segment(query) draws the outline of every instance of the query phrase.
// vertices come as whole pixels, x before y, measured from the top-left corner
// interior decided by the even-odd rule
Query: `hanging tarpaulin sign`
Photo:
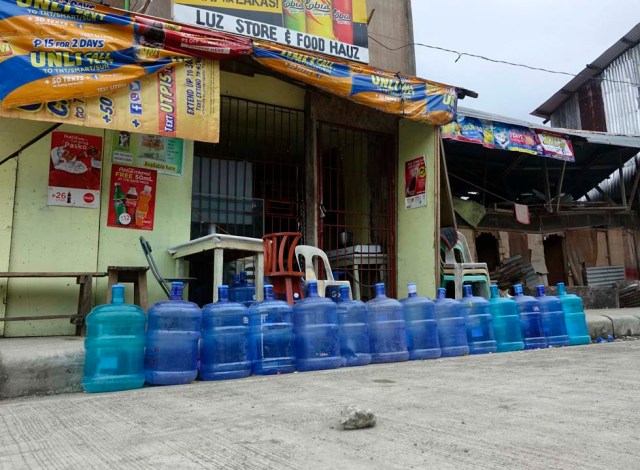
[[[205,0],[173,0],[174,17],[176,21],[229,33],[238,34],[313,52],[365,63],[369,62],[366,0]]]
[[[0,0],[0,37],[3,42],[0,60],[0,107],[7,108],[33,104],[35,98],[39,102],[45,102],[110,94],[128,87],[131,82],[161,71],[190,56],[211,60],[216,60],[251,53],[250,43],[246,39],[168,22],[91,3],[67,0]]]
[[[66,124],[159,135],[170,138],[179,137],[185,139],[217,143],[219,138],[219,68],[217,62],[199,59],[188,59],[158,73],[129,83],[126,88],[108,95],[37,104],[10,109],[0,109],[0,116],[41,121],[61,122]]]
[[[420,207],[426,207],[427,203],[426,196],[426,180],[427,176],[425,159],[423,155],[417,158],[406,162],[405,165],[405,205],[406,209],[414,209]]]
[[[157,135],[132,133],[124,131],[112,133],[112,162],[156,170],[158,173],[181,177],[183,171],[184,139],[162,137]]]
[[[265,66],[295,79],[336,95],[383,112],[434,125],[446,124],[454,118],[457,105],[457,88],[427,81],[419,78],[395,74],[364,65],[354,64],[320,55],[306,53],[283,46],[273,45],[255,41],[253,59]]]
[[[456,120],[442,126],[441,131],[442,137],[446,139],[478,144],[491,149],[513,151],[573,162],[575,159],[571,142],[569,138],[561,135],[532,128],[465,116],[458,113]]]
[[[100,200],[101,175],[103,146],[101,137],[67,132],[52,132],[49,165],[48,196],[48,205],[75,207],[98,208]]]
[[[111,183],[107,224],[110,227],[145,230],[153,230],[154,224],[157,171],[118,165],[112,165]]]
[[[574,154],[571,140],[561,135],[553,133],[537,130],[537,135],[540,143],[545,152],[550,155],[555,155],[557,158],[570,161],[574,161]]]

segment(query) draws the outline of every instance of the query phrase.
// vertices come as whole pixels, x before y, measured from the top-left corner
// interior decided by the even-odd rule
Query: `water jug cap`
[[[340,287],[339,285],[339,301],[348,301],[350,296],[350,287],[345,285],[341,285]]]
[[[307,281],[308,293],[308,297],[317,297],[318,295],[318,286],[317,281],[311,280]]]
[[[416,296],[417,294],[417,288],[416,283],[408,283],[407,286],[409,297]]]
[[[229,300],[229,286],[225,285],[219,285],[218,288],[218,302],[228,302]]]
[[[538,297],[541,297],[546,295],[545,290],[545,286],[543,285],[539,285],[535,287],[537,288],[536,289]]]
[[[264,285],[264,296],[265,300],[274,300],[273,285],[267,284],[268,285]]]
[[[517,296],[522,296],[523,294],[523,288],[521,284],[516,284],[513,286],[514,292],[514,294]]]
[[[386,296],[385,291],[385,284],[383,283],[378,283],[376,284],[375,285],[375,289],[376,297],[382,297]]]
[[[558,283],[557,284],[557,291],[558,295],[566,295],[566,290],[564,282],[560,282]]]
[[[446,289],[444,288],[439,288],[437,291],[437,299],[445,299],[446,297]]]
[[[472,286],[468,284],[467,284],[463,286],[463,291],[464,297],[469,297],[473,296]]]
[[[182,300],[183,296],[183,292],[184,284],[181,282],[172,282],[171,285],[171,297],[170,295],[171,300]]]
[[[123,285],[117,284],[112,286],[112,304],[123,304],[124,302],[124,296],[125,288]]]
[[[492,284],[490,290],[491,288],[491,296],[492,298],[496,298],[500,297],[498,285],[494,284]]]

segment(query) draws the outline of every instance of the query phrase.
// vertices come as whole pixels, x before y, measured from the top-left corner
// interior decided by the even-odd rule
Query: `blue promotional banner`
[[[282,46],[254,41],[254,50],[253,59],[271,69],[333,94],[386,113],[404,117],[408,119],[435,125],[441,125],[451,122],[455,117],[457,106],[457,88],[425,80],[419,78],[385,71],[364,65],[357,64],[301,51]]]

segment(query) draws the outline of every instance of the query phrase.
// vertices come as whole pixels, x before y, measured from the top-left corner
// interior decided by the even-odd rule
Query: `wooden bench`
[[[57,315],[33,316],[6,318],[0,318],[0,321],[24,321],[41,320],[62,319],[69,318],[71,323],[76,324],[76,336],[81,336],[85,325],[85,318],[90,313],[92,306],[92,283],[94,278],[107,276],[107,272],[0,272],[0,278],[76,278],[76,283],[80,286],[77,313],[73,315]]]

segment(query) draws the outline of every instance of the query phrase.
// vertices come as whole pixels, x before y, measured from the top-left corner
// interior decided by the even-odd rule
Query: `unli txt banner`
[[[254,50],[253,59],[271,69],[336,95],[383,112],[434,125],[441,125],[451,122],[455,117],[457,106],[457,88],[424,80],[419,78],[392,73],[364,65],[354,64],[320,55],[306,53],[298,50],[282,46],[254,41]]]
[[[9,108],[37,103],[105,95],[127,88],[131,82],[173,66],[189,57],[217,60],[251,53],[250,40],[213,31],[186,26],[87,2],[66,0],[0,0],[0,77],[0,107]]]

